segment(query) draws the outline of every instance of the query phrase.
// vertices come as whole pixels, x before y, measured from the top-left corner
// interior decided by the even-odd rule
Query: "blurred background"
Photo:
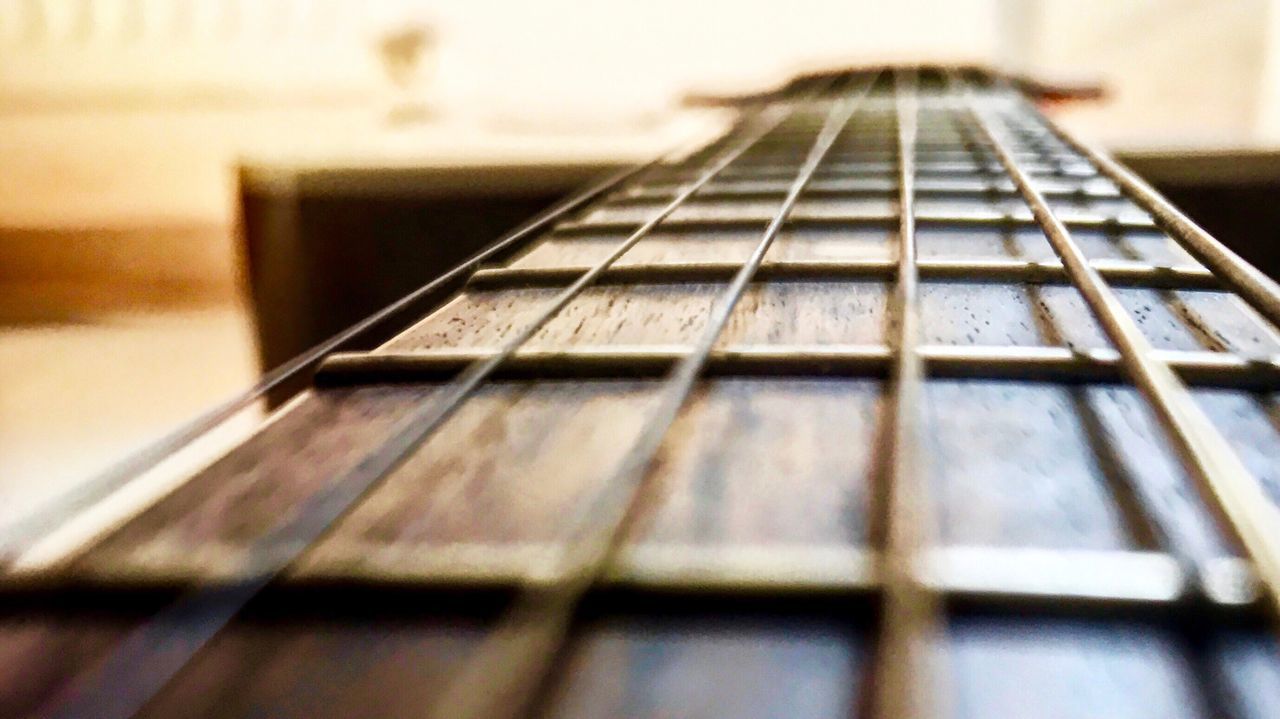
[[[685,94],[759,91],[807,70],[867,62],[917,61],[978,62],[1044,77],[1097,80],[1109,93],[1102,102],[1054,109],[1066,126],[1113,149],[1226,240],[1263,251],[1274,244],[1280,164],[1280,0],[984,0],[857,2],[846,0],[589,2],[277,0],[0,0],[0,504],[17,513],[164,432],[166,428],[252,382],[260,372],[393,298],[603,170],[653,156],[677,142],[712,136],[727,120],[722,111],[682,107]]]

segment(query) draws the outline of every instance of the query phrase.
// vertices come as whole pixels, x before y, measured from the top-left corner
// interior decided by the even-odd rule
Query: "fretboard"
[[[468,267],[463,288],[377,350],[328,354],[310,389],[242,445],[107,533],[20,574],[21,582],[183,590],[160,616],[113,618],[100,649],[47,673],[29,705],[85,710],[113,697],[107,716],[240,716],[256,707],[303,716],[783,716],[1268,717],[1280,714],[1280,655],[1273,630],[1280,602],[1280,291],[1107,156],[1064,133],[1009,84],[985,73],[910,68],[812,77],[748,104],[723,138],[629,174]]]

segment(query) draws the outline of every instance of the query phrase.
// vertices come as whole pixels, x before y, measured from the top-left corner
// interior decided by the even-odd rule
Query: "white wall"
[[[304,94],[317,92],[348,93],[365,85],[376,67],[362,36],[367,9],[362,3],[337,0],[0,0],[0,93],[35,99],[87,98],[94,101],[197,98],[262,93]]]
[[[595,2],[571,0],[520,3],[480,0],[472,2],[423,2],[437,16],[443,32],[442,91],[463,106],[471,104],[510,114],[533,112],[566,115],[577,111],[607,114],[628,106],[650,109],[664,107],[690,88],[755,88],[784,80],[796,71],[834,64],[918,59],[989,60],[997,45],[997,3],[987,0],[872,2],[721,0],[652,0],[648,2]]]
[[[905,0],[897,2],[651,0],[647,2],[595,2],[588,0],[377,0],[365,3],[349,0],[0,0],[0,93],[134,98],[140,93],[206,97],[212,94],[265,93],[342,95],[380,88],[384,83],[373,45],[378,34],[404,20],[424,20],[438,27],[441,49],[440,93],[459,107],[491,106],[494,111],[568,113],[555,108],[650,108],[667,103],[691,85],[747,85],[779,79],[796,69],[831,63],[921,59],[990,59],[997,44],[997,3],[992,0]]]
[[[475,121],[570,127],[661,113],[686,89],[750,87],[778,80],[799,69],[835,63],[927,59],[991,61],[1041,72],[1096,75],[1113,88],[1113,102],[1072,113],[1071,121],[1089,133],[1126,145],[1273,142],[1280,138],[1280,0],[904,0],[893,2],[818,0],[658,0],[619,2],[589,0],[133,0],[0,0],[0,100],[10,109],[28,104],[233,103],[363,102],[390,88],[374,48],[377,36],[407,19],[429,22],[439,30],[440,60],[434,91],[446,109]]]
[[[155,219],[225,223],[230,220],[229,167],[238,149],[306,136],[346,143],[353,137],[331,129],[337,116],[384,103],[391,86],[375,49],[378,37],[407,22],[429,22],[438,34],[438,67],[429,90],[443,119],[484,132],[635,132],[662,117],[690,90],[738,91],[780,82],[799,70],[833,64],[903,60],[990,61],[1038,72],[1097,76],[1112,90],[1109,102],[1066,111],[1066,121],[1091,137],[1120,146],[1275,144],[1280,137],[1280,0],[902,0],[898,2],[819,0],[634,0],[627,2],[559,0],[0,0],[0,208],[0,227],[63,221],[91,227]]]
[[[1047,0],[1036,3],[1026,33],[1029,51],[1026,64],[1032,72],[1069,72],[1098,77],[1111,90],[1108,102],[1071,109],[1066,120],[1080,131],[1122,147],[1244,145],[1275,142],[1278,117],[1269,116],[1265,108],[1280,101],[1280,74],[1268,70],[1268,61],[1280,48],[1280,32],[1273,30],[1276,2],[1269,0]]]

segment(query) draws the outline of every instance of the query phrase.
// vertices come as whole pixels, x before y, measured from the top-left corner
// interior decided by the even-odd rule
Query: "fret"
[[[1062,132],[997,78],[900,69],[803,79],[775,101],[750,105],[726,135],[692,152],[669,155],[565,204],[415,295],[437,303],[391,339],[370,352],[324,351],[310,392],[243,444],[101,537],[60,551],[27,555],[0,579],[0,590],[26,592],[149,590],[178,599],[155,616],[129,619],[18,712],[111,717],[291,710],[318,716],[366,713],[499,718],[524,715],[691,715],[708,707],[733,716],[996,716],[1016,707],[1086,717],[1102,706],[1079,696],[1101,686],[1107,715],[1270,717],[1280,669],[1272,623],[1280,606],[1265,514],[1279,502],[1280,292],[1111,160]],[[256,625],[272,605],[338,613],[314,638],[296,633],[308,622]],[[44,682],[44,654],[16,654]],[[1224,486],[1248,501],[1205,501]],[[35,622],[55,642],[69,630]],[[352,590],[370,617],[350,612]]]
[[[986,181],[970,178],[957,179],[935,178],[930,181],[921,183],[916,192],[921,196],[968,199],[976,199],[1016,195],[1016,188],[1008,181]],[[896,191],[889,178],[866,177],[833,179],[813,183],[806,194],[811,197],[853,198],[862,195],[890,195]],[[779,182],[767,180],[739,180],[708,185],[698,196],[704,200],[765,199],[783,196],[786,188]],[[1045,197],[1069,199],[1075,197],[1094,198],[1117,197],[1120,191],[1114,184],[1093,180],[1078,182],[1054,178],[1054,182],[1046,182]],[[643,204],[670,198],[678,188],[678,184],[654,184],[636,186],[620,196],[609,198],[612,204]]]
[[[922,178],[971,178],[974,174],[1002,176],[1003,171],[999,164],[993,161],[974,162],[954,161],[940,161],[926,164],[916,168]],[[814,174],[817,179],[834,179],[851,176],[877,176],[892,177],[894,162],[869,160],[831,165]],[[1099,178],[1099,172],[1084,164],[1067,166],[1066,171],[1052,165],[1033,161],[1028,166],[1028,174],[1033,177],[1045,176],[1075,178],[1080,181]],[[782,165],[765,165],[753,167],[742,166],[726,171],[722,176],[723,180],[756,179],[785,179],[794,168]],[[670,180],[681,180],[687,171],[683,168],[658,168],[647,176],[651,179],[658,178]]]
[[[1039,549],[952,545],[928,549],[912,569],[919,581],[950,604],[1017,606],[1037,613],[1111,613],[1125,609],[1176,611],[1186,600],[1185,588],[1196,581],[1172,555],[1158,551]],[[874,597],[883,589],[877,553],[858,546],[705,546],[696,544],[636,543],[622,549],[596,583],[592,591],[625,592],[641,598],[662,595],[759,597],[782,600],[817,596]],[[541,579],[528,570],[563,552],[558,543],[487,544],[463,543],[416,548],[411,552],[377,542],[345,540],[326,543],[289,571],[290,583],[305,595],[321,599],[334,583],[356,579],[380,586],[446,591],[511,591]],[[128,557],[120,557],[122,573],[107,572],[101,565],[87,565],[79,580],[118,584],[126,577],[128,586],[161,588],[207,581],[233,566],[238,549],[214,544],[206,553],[226,558],[196,570],[191,563],[139,566],[135,577]],[[1258,611],[1259,589],[1250,566],[1236,557],[1218,557],[1211,561],[1201,609],[1238,621]]]
[[[1054,347],[921,345],[918,350],[929,376],[1079,383],[1123,382],[1119,356],[1111,349],[1080,350]],[[714,350],[708,358],[706,372],[709,376],[826,377],[883,377],[888,373],[889,349],[879,345],[828,345],[790,346],[734,344]],[[659,345],[625,346],[612,345],[548,350],[524,349],[514,353],[494,376],[524,378],[621,378],[657,376],[667,371],[688,347]],[[470,364],[493,355],[493,351],[470,349],[435,349],[409,352],[333,353],[317,368],[316,381],[320,386],[341,386],[395,382],[428,382],[452,376]],[[1191,386],[1280,391],[1280,355],[1264,358],[1245,358],[1222,352],[1154,350],[1153,355],[1163,360]]]
[[[1083,350],[1032,346],[967,346],[925,345],[918,348],[930,376],[1075,382],[1121,382],[1118,354],[1108,349]],[[714,351],[708,358],[708,374],[715,376],[816,376],[881,377],[887,372],[888,350],[878,345],[819,345],[805,346],[731,345]],[[585,378],[638,377],[662,374],[686,348],[657,345],[638,346],[581,346],[570,349],[518,351],[499,374],[505,377]],[[466,349],[441,349],[416,352],[334,353],[317,369],[317,381],[324,386],[389,382],[431,381],[454,374],[470,363],[490,355],[493,351]],[[1198,386],[1268,390],[1280,389],[1280,357],[1245,358],[1219,352],[1154,350],[1153,354],[1167,363],[1190,384]]]
[[[918,272],[922,279],[991,283],[1008,282],[1033,284],[1070,282],[1060,263],[1013,260],[982,260],[938,259],[918,262]],[[895,276],[895,263],[888,260],[779,260],[763,263],[754,281],[852,280],[889,279]],[[1169,267],[1128,260],[1095,260],[1090,264],[1113,285],[1171,289],[1217,289],[1221,286],[1215,275],[1200,267]],[[648,264],[616,264],[600,276],[598,284],[644,284],[712,282],[731,278],[737,266],[732,262],[671,262]],[[467,287],[474,290],[489,290],[528,287],[554,287],[567,284],[590,268],[582,266],[559,267],[503,267],[481,268],[472,274]]]
[[[765,199],[706,201],[698,195],[671,216],[672,222],[749,222],[758,217],[762,226],[766,222],[778,203]],[[1007,198],[993,198],[983,195],[970,199],[948,198],[921,198],[921,214],[933,222],[953,216],[962,221],[967,218],[1002,217],[1019,218],[1024,207]],[[889,197],[856,197],[851,199],[826,196],[802,201],[796,209],[798,219],[826,220],[855,217],[896,217]],[[1127,224],[1143,224],[1147,216],[1126,198],[1087,198],[1068,206],[1077,217],[1105,219],[1112,218]],[[593,225],[630,222],[634,218],[645,218],[661,204],[652,201],[640,203],[606,201],[582,220],[582,224]]]
[[[826,175],[835,172],[835,168],[865,165],[890,165],[894,159],[893,151],[857,149],[831,156],[832,165],[821,174]],[[1014,154],[1020,160],[1040,164],[1042,172],[1061,174],[1063,164],[1084,171],[1085,165],[1079,156],[1073,153],[1047,153],[1034,150],[1025,150]],[[920,158],[924,166],[946,167],[993,168],[995,163],[974,161],[972,150],[938,151],[922,154]],[[800,158],[785,152],[772,153],[759,153],[747,158],[735,168],[735,173],[758,169],[768,172],[778,169],[790,162],[798,162]]]
[[[917,231],[921,260],[1057,262],[1057,258],[1037,228],[920,227]],[[865,227],[852,228],[799,226],[785,227],[770,253],[769,261],[889,260],[893,253],[889,227]],[[658,229],[620,258],[615,266],[716,261],[748,253],[754,229],[717,229],[693,233]],[[1074,235],[1090,260],[1134,261],[1169,267],[1201,267],[1186,251],[1164,233],[1151,229],[1140,231],[1077,230]],[[505,266],[516,268],[542,268],[595,263],[620,239],[614,233],[585,233],[570,235],[551,235],[535,244]]]
[[[917,222],[921,227],[1034,228],[1038,225],[1028,212],[1018,210],[1008,213],[974,210],[964,214],[919,212]],[[790,218],[790,225],[837,228],[871,226],[889,226],[896,223],[897,217],[892,214],[845,214],[818,209],[812,212],[800,212]],[[1155,226],[1149,217],[1129,215],[1117,217],[1067,208],[1062,219],[1064,225],[1072,229],[1101,229],[1117,231],[1147,230]],[[666,229],[686,232],[717,231],[728,229],[758,228],[767,222],[766,217],[720,211],[716,217],[686,217],[663,223]],[[631,231],[638,223],[623,219],[598,219],[562,223],[555,229],[558,235],[589,233]]]

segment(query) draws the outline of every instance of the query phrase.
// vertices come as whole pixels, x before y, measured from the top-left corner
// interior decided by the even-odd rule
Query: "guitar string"
[[[918,135],[918,77],[915,71],[899,71],[893,76],[897,132],[899,196],[899,253],[895,300],[898,321],[891,378],[893,397],[889,426],[887,486],[883,512],[886,524],[885,547],[881,555],[881,574],[883,610],[875,687],[875,715],[884,719],[921,719],[948,715],[940,710],[943,695],[940,691],[941,614],[939,597],[919,580],[918,563],[932,542],[932,520],[922,469],[927,460],[920,447],[925,370],[919,353],[920,321],[915,214],[916,143]]]
[[[692,392],[706,359],[805,187],[875,81],[874,77],[851,96],[833,103],[805,161],[784,200],[740,270],[719,297],[696,344],[667,375],[639,436],[611,473],[600,495],[577,511],[570,522],[562,554],[552,558],[548,566],[529,574],[537,580],[528,583],[513,605],[468,660],[428,715],[437,719],[488,719],[523,716],[544,686],[563,645],[578,602],[621,549],[667,433]]]
[[[98,664],[74,678],[46,704],[45,715],[53,717],[95,717],[99,719],[124,719],[136,713],[176,675],[246,604],[321,538],[332,526],[419,447],[454,412],[491,373],[618,258],[721,171],[777,126],[787,116],[780,109],[766,104],[750,117],[756,126],[717,158],[702,176],[618,246],[616,250],[567,288],[532,322],[496,354],[471,364],[441,390],[444,399],[427,402],[396,425],[386,440],[326,488],[313,495],[292,517],[250,544],[237,575],[220,584],[193,589],[126,636]]]
[[[1210,422],[1180,379],[1159,356],[1101,275],[1090,264],[1076,242],[1013,157],[994,120],[975,99],[966,82],[949,73],[948,82],[959,87],[970,114],[1015,183],[1076,288],[1118,353],[1126,373],[1143,394],[1184,468],[1202,489],[1202,494],[1220,511],[1252,562],[1269,601],[1272,614],[1280,617],[1280,511],[1214,425]],[[1195,579],[1202,587],[1207,577],[1201,576]]]

